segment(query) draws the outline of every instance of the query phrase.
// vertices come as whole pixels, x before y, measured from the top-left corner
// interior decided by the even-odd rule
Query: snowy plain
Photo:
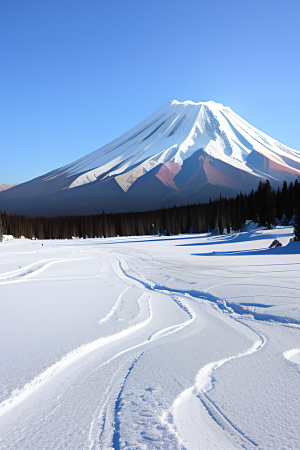
[[[300,243],[291,241],[294,229],[287,227],[270,230],[259,228],[229,235],[186,235],[166,237],[153,236],[100,239],[42,241],[16,240],[0,243],[0,449],[185,449],[189,450],[258,449],[300,449]],[[277,238],[283,245],[279,248],[267,248]]]

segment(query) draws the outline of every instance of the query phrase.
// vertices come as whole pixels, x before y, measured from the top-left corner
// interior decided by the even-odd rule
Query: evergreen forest
[[[300,184],[298,180],[288,185],[284,181],[282,187],[274,191],[267,179],[265,182],[260,182],[257,190],[247,194],[241,193],[234,198],[223,198],[204,204],[190,204],[157,210],[145,212],[135,212],[106,214],[103,210],[102,214],[82,216],[31,217],[23,215],[10,215],[0,211],[0,224],[2,220],[3,234],[12,235],[17,238],[23,236],[30,239],[70,239],[74,237],[84,238],[149,235],[154,234],[176,235],[191,232],[197,233],[216,232],[221,234],[242,230],[246,221],[252,221],[268,228],[278,225],[294,225],[295,231],[295,239],[300,241]]]

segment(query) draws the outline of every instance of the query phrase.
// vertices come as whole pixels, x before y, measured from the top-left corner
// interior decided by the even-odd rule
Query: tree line
[[[104,213],[96,215],[82,216],[31,217],[23,215],[10,215],[0,211],[0,223],[2,220],[3,233],[17,237],[44,239],[69,239],[73,237],[88,238],[100,237],[133,236],[157,234],[176,235],[190,232],[203,233],[216,231],[221,234],[241,230],[247,220],[256,222],[261,226],[266,226],[271,229],[276,224],[286,225],[294,223],[296,239],[300,240],[300,185],[298,180],[288,185],[284,180],[283,186],[274,191],[267,179],[265,182],[260,182],[257,190],[247,194],[240,193],[234,198],[227,199],[226,197],[204,204],[189,204],[170,208],[144,212],[116,213],[108,214]]]

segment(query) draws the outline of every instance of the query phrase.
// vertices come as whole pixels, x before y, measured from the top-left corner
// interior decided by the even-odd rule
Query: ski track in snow
[[[127,290],[130,288],[128,287],[124,289],[124,290],[120,295],[117,300],[117,301],[111,310],[103,319],[99,320],[98,324],[100,325],[107,321],[114,315],[118,308],[122,300],[122,298]]]
[[[121,410],[120,403],[121,396],[127,379],[129,376],[134,366],[145,352],[143,350],[134,360],[127,373],[115,401],[114,425],[112,428],[112,418],[109,423],[109,428],[107,432],[110,436],[106,437],[104,431],[107,420],[107,410],[109,402],[113,396],[112,392],[113,381],[120,369],[114,374],[110,384],[107,388],[105,394],[105,400],[97,418],[92,420],[89,436],[89,450],[97,450],[103,448],[103,441],[107,446],[107,442],[112,439],[114,449],[119,450],[119,435],[120,423],[119,414]],[[185,312],[189,315],[189,320],[177,325],[164,328],[150,335],[147,340],[133,347],[127,349],[115,355],[112,359],[101,365],[101,366],[124,354],[144,347],[157,340],[179,331],[188,326],[195,320],[195,314],[193,310],[189,308],[176,296],[171,296],[172,300]],[[126,273],[123,269],[119,260],[119,269],[120,267],[125,277],[127,277]],[[136,279],[135,281],[143,286],[145,285],[140,281]],[[112,310],[115,311],[116,303]],[[131,357],[130,357],[124,362],[126,363]],[[94,370],[98,370],[99,366]],[[121,367],[125,364],[123,363]],[[114,430],[112,435],[113,428]]]
[[[221,416],[226,423],[230,423],[232,429],[236,431],[243,439],[242,432],[236,428],[208,398],[205,394],[212,387],[211,383],[212,373],[228,361],[247,355],[259,350],[263,345],[261,340],[255,343],[251,349],[241,354],[208,364],[199,371],[194,386],[183,392],[175,401],[171,411],[167,413],[169,428],[177,438],[181,446],[184,443],[176,426],[176,420],[181,421],[178,417],[179,405],[184,397],[195,396],[200,400],[206,411],[215,422],[225,429],[226,427],[219,422],[217,415]],[[149,318],[141,324],[126,329],[117,334],[102,338],[74,350],[68,354],[29,383],[20,390],[16,390],[11,397],[0,404],[0,417],[12,408],[29,397],[34,390],[50,380],[52,376],[62,370],[68,365],[83,357],[89,353],[115,340],[120,339],[146,326],[152,319],[151,305],[149,297]],[[157,331],[144,342],[119,353],[96,368],[98,369],[121,355],[146,345],[151,341],[163,337],[180,330],[194,320],[194,313],[178,298],[178,294],[185,295],[193,299],[193,295],[182,291],[172,291],[167,288],[158,286],[142,281],[127,274],[123,268],[120,258],[118,263],[123,275],[148,290],[152,290],[169,295],[175,303],[189,315],[190,320],[180,325]],[[12,282],[27,278],[40,272],[53,264],[72,260],[67,259],[60,261],[46,261],[24,268],[20,274],[2,277],[4,282]],[[134,361],[127,373],[117,399],[115,409],[115,430],[113,436],[113,449],[119,450],[119,430],[120,426],[118,415],[120,408],[120,399],[126,381],[134,365],[144,353],[143,351]],[[90,439],[89,450],[102,448],[100,444],[105,422],[105,415],[102,407],[98,419],[103,422],[102,429],[97,431],[100,440]],[[128,286],[121,294],[107,316],[97,323],[102,324],[111,318],[118,308],[124,294],[129,288]],[[91,425],[90,436],[92,436],[96,421],[94,419]],[[104,409],[110,399],[109,394],[104,404]],[[165,416],[161,418],[163,425],[166,421]],[[188,413],[185,409],[184,416],[189,417]],[[198,300],[201,299],[200,295],[206,293],[198,293]],[[244,438],[253,445],[250,438]]]
[[[124,274],[124,275],[133,280],[141,283],[148,289],[163,293],[168,293],[177,294],[200,300],[200,301],[215,305],[219,311],[227,313],[233,318],[243,317],[248,319],[266,322],[277,322],[283,325],[299,328],[300,324],[300,320],[289,317],[284,317],[265,313],[261,313],[245,308],[240,304],[236,304],[217,297],[207,292],[197,290],[188,290],[170,289],[169,287],[161,285],[157,285],[153,282],[141,280],[136,276],[130,275],[123,269],[121,261],[127,263],[121,258],[119,262],[120,268]]]
[[[52,377],[76,361],[99,348],[116,340],[121,339],[141,329],[151,322],[153,316],[151,306],[151,293],[147,294],[148,288],[145,292],[144,285],[136,279],[135,284],[141,285],[144,290],[141,296],[148,295],[149,299],[149,317],[143,322],[113,335],[103,338],[82,346],[70,352],[53,365],[36,377],[22,389],[14,391],[11,396],[0,404],[0,417],[28,398],[33,392],[44,384],[51,381]],[[170,335],[178,331],[192,323],[195,317],[194,313],[189,310],[178,298],[170,297],[176,304],[188,314],[190,319],[178,325],[167,327],[156,332],[149,336],[147,340],[139,344],[118,353],[114,356],[97,367],[94,371],[106,365],[123,354],[128,353],[145,346],[154,341]],[[38,273],[50,265],[60,261],[55,261],[32,265],[31,264],[30,269],[24,268],[21,276],[24,280],[34,273]],[[113,316],[119,305],[124,294],[129,288],[128,286],[121,294],[115,304],[105,318],[98,322],[103,323]],[[4,281],[14,282],[19,281],[19,274],[12,278],[4,277]],[[93,429],[95,425],[95,418],[91,424],[90,433],[91,437]],[[118,442],[117,432],[113,438],[113,442]],[[89,448],[93,448],[94,440],[91,439]],[[129,278],[123,270],[122,270],[122,277]],[[124,380],[124,384],[131,371],[133,365]],[[103,407],[99,415],[100,419],[103,415]],[[95,448],[103,448],[98,446],[97,440]],[[96,433],[101,437],[102,431]],[[121,396],[122,388],[118,395]],[[105,403],[106,404],[110,398],[109,396]],[[119,268],[121,268],[121,264],[119,260]],[[110,385],[107,390],[110,391]],[[117,399],[116,405],[119,403]],[[105,418],[103,420],[105,424]]]
[[[188,407],[182,408],[182,400],[188,403],[193,396],[199,399],[205,411],[204,414],[208,413],[212,420],[225,431],[230,434],[234,434],[238,439],[242,448],[256,448],[259,446],[249,437],[245,436],[243,432],[237,428],[205,394],[213,387],[212,382],[213,372],[226,363],[233,360],[249,355],[262,349],[266,342],[266,338],[259,334],[254,328],[243,323],[244,326],[247,326],[258,335],[259,339],[255,342],[251,348],[237,355],[226,358],[215,362],[211,362],[199,370],[195,381],[195,385],[181,393],[168,412],[164,412],[161,418],[162,425],[167,425],[171,433],[175,435],[180,446],[188,449],[197,449],[192,437],[192,442],[182,438],[179,429],[179,424],[182,419],[190,423],[193,419],[193,408],[189,411]],[[124,275],[136,281],[140,282],[148,289],[157,291],[164,293],[180,294],[189,297],[207,302],[206,293],[198,293],[196,298],[191,294],[184,291],[172,290],[163,286],[159,287],[151,283],[142,281],[137,278],[127,274],[123,267],[120,259],[119,265]],[[232,308],[228,308],[225,301],[216,298],[213,303],[217,302],[219,311],[229,313],[231,318],[238,321],[237,314],[232,315]],[[215,448],[220,450],[220,441],[214,441],[214,435],[210,434],[207,440],[202,448]],[[193,315],[187,307],[178,299],[175,300],[176,296],[171,298],[193,319]],[[201,421],[205,426],[205,420],[203,420],[203,413],[198,417],[199,429],[201,429]],[[119,446],[114,446],[114,450],[119,450]],[[219,308],[221,304],[224,308]],[[246,443],[249,447],[244,447]],[[245,311],[244,314],[250,314]]]
[[[169,411],[164,413],[161,419],[163,423],[167,423],[172,431],[177,435],[180,442],[189,449],[196,449],[194,436],[188,432],[188,427],[182,425],[192,421],[195,413],[195,411],[192,404],[195,398],[199,399],[203,407],[202,412],[198,417],[199,429],[204,429],[206,419],[203,415],[209,414],[216,424],[220,426],[223,430],[239,439],[241,447],[247,444],[247,448],[253,448],[259,446],[248,437],[232,423],[228,417],[219,409],[217,405],[208,398],[206,394],[213,386],[212,380],[213,378],[213,372],[226,363],[235,359],[241,358],[260,350],[266,343],[265,337],[255,342],[251,348],[235,356],[232,356],[218,361],[210,363],[201,368],[197,375],[194,386],[186,390],[180,394]],[[196,442],[204,441],[201,448],[220,448],[220,442],[213,432],[207,437],[197,437]],[[201,421],[203,425],[201,428]]]
[[[80,347],[70,352],[57,362],[35,378],[29,383],[25,385],[23,389],[14,391],[11,397],[3,401],[0,405],[0,417],[19,403],[23,401],[33,393],[39,387],[47,382],[49,382],[52,376],[65,368],[74,362],[101,347],[124,337],[139,330],[152,321],[152,313],[150,303],[150,297],[149,299],[149,309],[150,313],[148,318],[143,322],[132,327],[130,327],[118,333],[102,338]],[[116,357],[114,357],[102,365],[106,364],[113,360]]]
[[[24,281],[31,277],[35,276],[42,272],[52,265],[57,264],[73,261],[78,261],[78,259],[72,258],[74,259],[70,259],[56,260],[47,260],[41,261],[37,263],[34,263],[21,269],[5,274],[5,273],[0,276],[0,284],[10,283]],[[89,259],[90,258],[84,258],[80,260]]]
[[[97,420],[93,419],[92,424],[91,422],[89,449],[99,449],[103,448],[101,441],[106,420],[106,415],[105,411],[108,403],[112,396],[111,393],[112,383],[116,375],[120,368],[114,375],[112,380],[105,393],[106,400],[98,415]],[[123,354],[128,353],[140,348],[144,347],[157,340],[179,331],[192,323],[195,319],[195,315],[189,311],[190,319],[178,325],[165,328],[165,329],[160,330],[149,336],[147,340],[139,344],[129,348],[119,353],[109,360],[93,370],[97,370],[102,366],[110,362]],[[118,395],[116,402],[114,419],[116,425],[116,419],[118,424],[113,436],[114,449],[119,450],[119,429],[120,425],[118,417],[118,412],[120,412],[120,398],[127,379],[134,366],[144,353],[143,350],[137,358],[136,358],[128,371]],[[187,308],[178,300],[173,300],[186,311]],[[110,434],[113,427],[110,426],[109,430]],[[97,430],[92,429],[98,424]],[[94,435],[97,437],[92,437],[92,430]],[[131,357],[130,357],[124,362],[126,363]]]
[[[126,375],[122,386],[118,395],[117,400],[115,404],[115,417],[114,426],[113,443],[113,447],[115,450],[119,450],[120,448],[120,421],[119,414],[121,410],[121,398],[127,378],[129,377],[132,370],[135,365],[139,360],[142,357],[143,353],[141,353],[133,362],[128,371]]]

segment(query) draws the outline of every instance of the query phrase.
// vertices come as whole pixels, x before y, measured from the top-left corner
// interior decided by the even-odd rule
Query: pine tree
[[[265,198],[266,218],[266,224],[268,228],[272,228],[270,227],[275,224],[276,214],[276,196],[274,191],[271,187],[269,180],[266,180],[265,187]]]
[[[286,225],[291,221],[293,213],[292,206],[292,201],[291,186],[287,187],[287,182],[285,181],[283,182],[282,195],[282,205],[283,213],[285,217],[283,217],[283,225]]]
[[[282,216],[283,212],[282,207],[282,197],[280,188],[278,187],[276,195],[276,212],[277,218],[280,222],[282,220]]]
[[[220,212],[218,215],[218,224],[219,234],[224,234],[224,230],[222,216]]]

